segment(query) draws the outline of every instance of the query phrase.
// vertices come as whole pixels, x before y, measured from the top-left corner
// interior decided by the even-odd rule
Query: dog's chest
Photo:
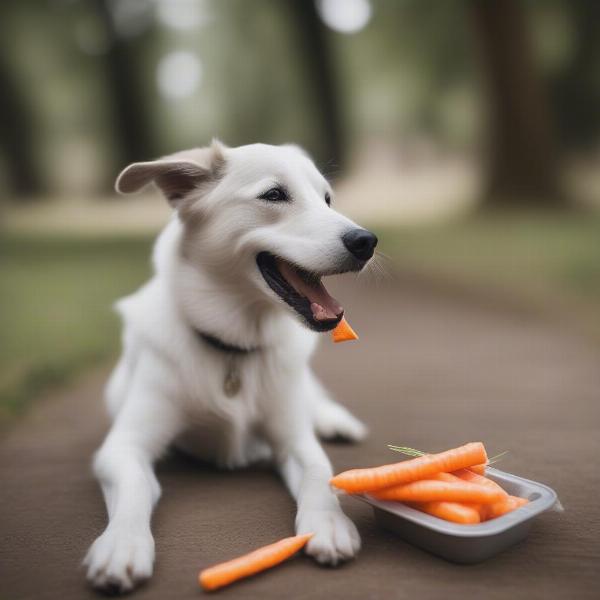
[[[262,422],[268,408],[266,401],[269,387],[267,372],[261,367],[261,361],[256,357],[238,357],[234,360],[227,356],[217,358],[195,373],[195,382],[188,391],[187,421],[185,429],[175,444],[181,449],[205,460],[213,461],[220,465],[232,467],[248,464],[256,446],[256,440],[262,437]]]
[[[252,423],[258,419],[262,408],[261,400],[268,388],[268,374],[262,367],[261,356],[239,355],[222,352],[214,352],[203,360],[201,364],[191,366],[185,379],[188,381],[187,395],[190,412],[197,418],[203,420],[206,412],[227,421]]]
[[[185,388],[189,414],[196,420],[204,422],[206,413],[216,417],[226,424],[231,423],[237,428],[252,428],[260,423],[272,413],[274,402],[279,407],[294,386],[297,374],[307,362],[307,352],[290,351],[288,347],[262,348],[246,353],[239,353],[220,351],[199,340],[194,340],[197,342],[186,357],[182,381]]]

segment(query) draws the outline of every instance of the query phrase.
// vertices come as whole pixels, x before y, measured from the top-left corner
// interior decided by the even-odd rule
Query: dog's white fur
[[[308,363],[319,335],[310,331],[267,285],[256,265],[256,254],[264,249],[315,272],[332,272],[348,255],[340,236],[357,225],[327,206],[324,197],[331,188],[305,153],[295,146],[252,145],[229,149],[216,142],[211,147],[183,152],[155,162],[131,164],[120,176],[116,189],[130,193],[152,181],[164,192],[175,209],[174,216],[158,238],[153,257],[155,273],[150,281],[135,293],[119,301],[117,307],[124,323],[123,354],[108,383],[106,397],[113,426],[94,459],[94,469],[102,487],[110,520],[106,529],[93,543],[85,559],[89,579],[96,587],[126,592],[153,573],[154,543],[150,528],[151,512],[161,493],[152,465],[171,443],[227,468],[242,467],[260,459],[273,459],[297,505],[296,532],[315,532],[305,551],[321,563],[334,564],[355,555],[361,543],[356,528],[343,513],[328,483],[333,470],[316,436],[341,436],[358,441],[365,435],[366,427],[343,407],[332,400],[313,374]],[[239,359],[242,387],[233,399],[223,394],[225,356],[199,339],[193,328],[238,346],[261,348]],[[285,185],[293,198],[292,202],[270,203],[256,198],[276,182]]]

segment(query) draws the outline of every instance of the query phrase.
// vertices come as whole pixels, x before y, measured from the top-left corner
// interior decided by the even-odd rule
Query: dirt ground
[[[484,440],[491,454],[511,450],[499,468],[545,483],[557,491],[566,512],[549,512],[538,518],[527,540],[484,564],[457,566],[417,549],[375,526],[369,506],[348,497],[343,504],[362,532],[363,548],[357,559],[336,570],[321,568],[303,556],[263,575],[219,592],[222,598],[267,599],[271,598],[418,599],[528,599],[597,598],[600,585],[600,473],[600,349],[561,327],[533,315],[467,299],[403,278],[380,288],[347,280],[336,287],[353,325],[362,336],[359,343],[334,346],[324,339],[314,365],[334,394],[370,425],[371,435],[361,446],[327,444],[335,470],[388,462],[396,458],[385,448],[388,442],[436,451],[471,440]],[[89,470],[90,457],[108,428],[100,396],[106,370],[91,374],[68,390],[41,401],[0,441],[0,599],[82,599],[96,596],[86,585],[80,563],[89,544],[103,530],[105,515],[101,494]],[[158,551],[154,578],[135,594],[141,599],[197,598],[203,595],[195,583],[198,569],[292,533],[294,507],[277,477],[265,468],[226,474],[173,455],[158,466],[163,495],[152,522]]]

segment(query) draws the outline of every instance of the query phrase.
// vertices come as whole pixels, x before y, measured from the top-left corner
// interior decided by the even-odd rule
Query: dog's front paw
[[[311,510],[298,515],[297,524],[297,534],[314,533],[305,549],[306,553],[322,564],[334,566],[343,561],[353,558],[360,549],[360,536],[353,522],[339,509],[329,509],[325,510]]]
[[[315,428],[320,438],[327,439],[341,438],[353,442],[357,442],[361,441],[366,437],[368,432],[367,428],[360,420],[355,417],[344,407],[334,402],[323,402],[316,407],[314,418],[315,424]]]
[[[84,564],[87,568],[87,578],[93,587],[108,593],[125,593],[133,589],[152,575],[154,556],[154,541],[150,532],[138,532],[118,531],[108,527],[103,534],[96,539],[90,548],[84,560]]]

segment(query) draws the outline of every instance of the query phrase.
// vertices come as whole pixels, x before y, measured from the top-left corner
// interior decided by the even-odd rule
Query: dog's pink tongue
[[[337,300],[330,295],[321,281],[319,283],[312,285],[303,280],[288,264],[282,261],[278,261],[278,266],[281,273],[297,292],[308,299],[310,303],[311,310],[315,319],[319,321],[337,318],[344,310]]]

